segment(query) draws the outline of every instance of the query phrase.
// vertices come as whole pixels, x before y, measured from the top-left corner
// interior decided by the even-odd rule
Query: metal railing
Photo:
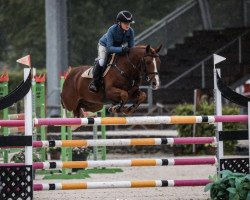
[[[197,4],[197,1],[193,0],[191,0],[180,7],[178,8],[170,14],[165,17],[147,29],[135,37],[135,44],[137,44],[141,42],[150,36],[154,33],[161,29],[161,28],[171,21],[172,21],[181,15],[189,9]]]
[[[201,29],[203,26],[199,6],[198,0],[191,0],[184,4],[162,19],[141,33],[135,37],[135,44],[144,43],[149,43],[153,46],[158,46],[162,43],[163,47],[161,52],[164,56],[167,52],[167,49],[176,43],[176,42],[181,40],[195,29]]]
[[[218,54],[223,50],[224,50],[228,47],[234,43],[238,41],[238,57],[239,63],[242,63],[242,45],[241,43],[242,37],[250,33],[250,31],[248,30],[246,31],[240,35],[235,39],[234,39],[222,47],[218,49],[210,55],[192,67],[191,68],[180,75],[173,80],[161,87],[165,89],[169,87],[193,71],[199,67],[202,67],[201,73],[202,75],[202,84],[201,82],[202,88],[205,88],[205,74],[204,70],[205,66],[205,62],[206,62],[211,59],[212,59],[213,55],[214,54]]]

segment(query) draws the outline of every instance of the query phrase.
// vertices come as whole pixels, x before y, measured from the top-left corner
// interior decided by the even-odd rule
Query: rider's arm
[[[122,51],[122,47],[115,47],[114,44],[114,35],[112,34],[116,34],[115,33],[112,28],[110,28],[107,33],[107,42],[106,47],[109,53],[121,53]]]

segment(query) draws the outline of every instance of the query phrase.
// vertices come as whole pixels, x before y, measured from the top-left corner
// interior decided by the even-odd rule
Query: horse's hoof
[[[109,107],[108,110],[109,113],[112,113],[112,107]]]
[[[128,115],[132,115],[134,111],[130,108],[126,108],[128,109],[123,110],[123,114]]]
[[[115,108],[114,107],[110,107],[108,110],[109,113],[116,114],[117,112]]]

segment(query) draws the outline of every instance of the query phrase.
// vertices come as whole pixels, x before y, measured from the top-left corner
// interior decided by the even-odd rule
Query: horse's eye
[[[149,65],[153,62],[150,61],[146,61],[146,64]]]

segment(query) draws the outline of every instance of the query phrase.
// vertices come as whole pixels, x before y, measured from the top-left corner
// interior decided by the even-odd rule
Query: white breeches
[[[98,56],[97,60],[98,60],[100,66],[102,66],[106,63],[107,55],[108,55],[107,48],[98,43],[97,50],[98,48]]]

